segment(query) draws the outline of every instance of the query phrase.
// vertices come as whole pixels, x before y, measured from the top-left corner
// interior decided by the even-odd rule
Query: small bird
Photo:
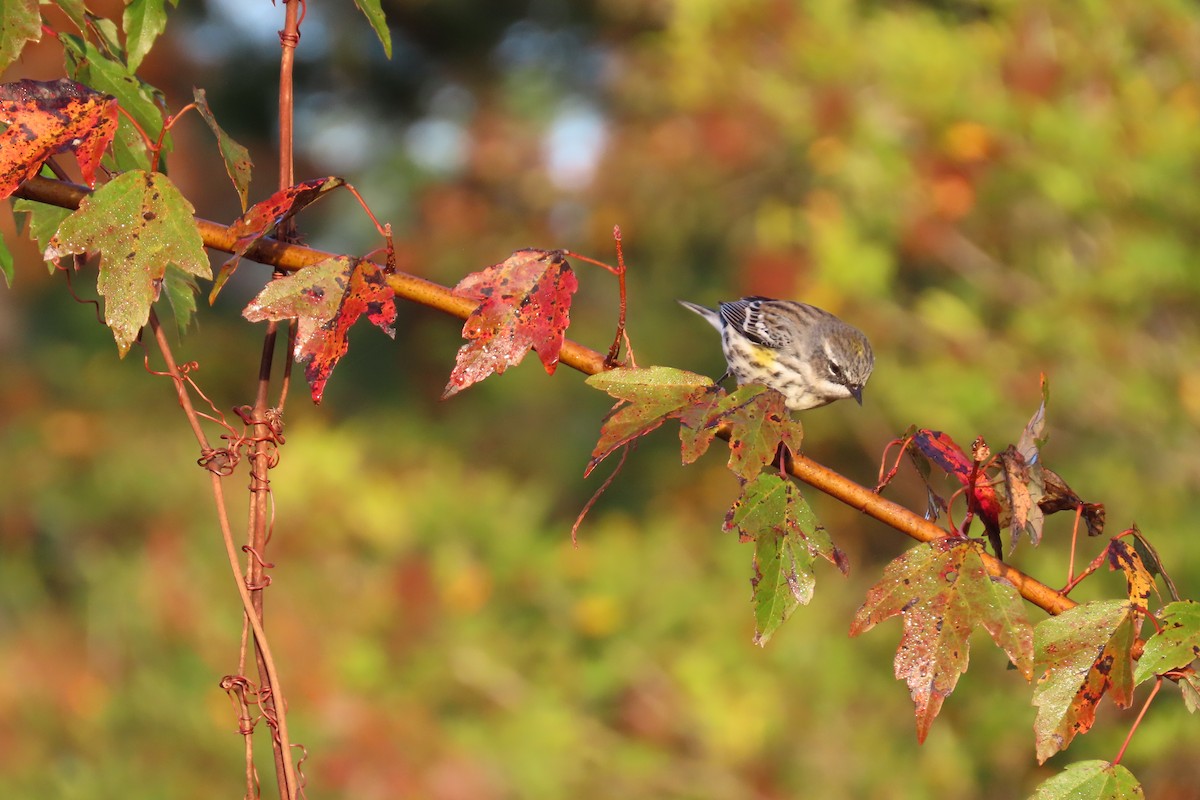
[[[733,375],[738,384],[760,384],[780,392],[789,411],[798,411],[817,407],[851,396],[861,405],[863,389],[873,369],[874,358],[870,344],[863,333],[825,310],[801,302],[752,296],[729,302],[721,302],[716,310],[680,299],[682,305],[703,317],[721,333],[723,349],[728,366],[726,376]]]

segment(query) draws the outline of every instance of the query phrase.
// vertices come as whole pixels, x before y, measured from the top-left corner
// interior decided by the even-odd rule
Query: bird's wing
[[[721,316],[727,324],[743,332],[747,338],[763,346],[778,349],[788,344],[791,340],[788,327],[773,322],[769,313],[763,312],[763,303],[768,298],[756,297],[747,297],[739,300],[721,303],[720,308]]]

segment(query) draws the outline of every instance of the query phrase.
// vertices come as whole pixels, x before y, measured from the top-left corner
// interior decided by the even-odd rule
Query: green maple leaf
[[[83,200],[78,210],[65,220],[51,239],[44,254],[46,260],[57,260],[67,254],[100,252],[98,290],[105,299],[105,321],[112,331],[121,356],[125,355],[147,321],[152,303],[158,299],[168,264],[174,264],[187,274],[211,279],[211,271],[193,215],[194,209],[165,175],[134,170],[119,176]]]
[[[215,137],[227,172],[239,197],[243,213],[247,208],[247,199],[253,165],[247,149],[228,135],[216,120],[207,103],[206,94],[203,89],[193,88],[193,95],[197,110]]]
[[[786,399],[777,391],[760,386],[748,385],[737,389],[730,397],[734,405],[727,417],[731,424],[729,468],[736,474],[748,480],[753,480],[766,465],[772,463],[781,444],[793,453],[799,452],[803,437],[802,425],[792,417],[784,404]]]
[[[392,42],[390,33],[381,4],[380,0],[355,0],[355,3],[368,20],[384,48],[387,58],[392,59]]]
[[[130,72],[136,71],[147,53],[165,29],[167,20],[165,9],[165,0],[126,0],[126,6],[121,23],[126,34],[127,53],[127,62]],[[176,6],[179,0],[171,0],[172,6]]]
[[[753,589],[752,599],[756,623],[755,644],[764,645],[797,607],[811,600],[815,583],[812,568],[815,555],[823,557],[845,570],[845,560],[836,548],[793,482],[770,473],[761,473],[756,479],[744,482],[742,493],[727,513],[724,530],[737,532],[742,542],[755,542]]]
[[[42,36],[41,17],[37,0],[11,0],[0,6],[0,13],[4,14],[0,22],[0,70],[4,70],[18,58],[27,41],[39,42]]]
[[[48,205],[17,197],[13,202],[13,213],[22,213],[27,216],[23,220],[28,226],[29,233],[44,252],[53,236],[57,231],[63,221],[73,213],[71,209]],[[52,262],[48,264],[50,274],[54,274],[56,267]]]
[[[681,439],[684,463],[691,463],[706,451],[720,426],[727,423],[730,427],[730,456],[728,464],[731,471],[746,480],[753,480],[766,465],[773,462],[781,444],[794,453],[799,452],[803,437],[802,425],[792,418],[785,405],[785,399],[778,391],[752,384],[740,387],[730,395],[699,398],[696,404],[681,415]]]
[[[676,417],[695,400],[712,391],[715,386],[710,378],[682,370],[656,366],[647,368],[618,368],[594,375],[585,380],[589,385],[606,392],[620,401],[605,419],[585,475],[589,474],[604,458],[623,445],[657,428],[669,418]]]
[[[1034,726],[1038,761],[1042,762],[1071,743],[1074,736],[1089,730],[1095,720],[1096,708],[1105,693],[1109,691],[1119,707],[1128,707],[1132,700],[1133,680],[1131,651],[1140,623],[1140,615],[1132,604],[1124,599],[1085,603],[1040,623],[1035,630],[1036,669],[1040,675],[1033,699],[1038,711]]]
[[[1070,764],[1060,773],[1044,782],[1039,786],[1030,800],[1137,800],[1145,797],[1144,792],[1134,776],[1124,766],[1105,761],[1092,760]]]
[[[1032,675],[1032,630],[1019,595],[1009,582],[987,574],[981,557],[982,547],[976,541],[947,537],[913,548],[887,565],[881,581],[870,589],[850,628],[851,636],[859,635],[885,619],[901,614],[905,629],[894,661],[896,678],[907,681],[915,706],[918,739],[923,742],[934,719],[969,663],[969,636],[976,627],[983,627],[1027,679]]]
[[[1159,617],[1161,628],[1146,641],[1143,654],[1134,672],[1135,685],[1141,683],[1155,675],[1186,666],[1200,656],[1200,603],[1187,600],[1168,604],[1162,611]]]
[[[137,127],[123,116],[119,119],[117,132],[112,145],[112,164],[121,172],[149,168],[150,156],[142,132],[153,141],[159,136],[164,124],[161,93],[132,72],[127,65],[111,57],[91,42],[71,35],[60,33],[59,40],[63,47],[69,76],[80,83],[116,98],[122,110],[137,122]],[[163,138],[159,158],[164,160],[173,148],[173,138],[168,132]],[[103,37],[106,23],[111,26],[111,21],[90,17],[93,23],[88,28]],[[110,34],[115,37],[115,28]]]

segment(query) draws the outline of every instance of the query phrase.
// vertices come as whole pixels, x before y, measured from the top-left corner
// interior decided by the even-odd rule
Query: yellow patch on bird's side
[[[757,367],[761,369],[770,369],[777,359],[778,351],[767,347],[754,345],[751,349],[750,354],[750,361]]]

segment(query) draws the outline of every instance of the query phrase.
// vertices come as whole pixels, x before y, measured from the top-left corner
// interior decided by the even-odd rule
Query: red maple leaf
[[[348,349],[348,330],[362,315],[390,336],[394,337],[393,323],[396,317],[393,290],[389,287],[379,266],[369,261],[339,255],[300,270],[296,274],[270,282],[242,313],[248,321],[299,319],[294,354],[297,363],[303,363],[314,403],[320,403],[325,385],[333,369]]]
[[[518,250],[504,261],[467,276],[455,287],[454,294],[481,302],[464,323],[463,337],[469,341],[458,350],[456,364],[442,397],[447,398],[494,373],[499,375],[508,367],[519,363],[531,348],[536,351],[547,373],[554,374],[569,321],[571,296],[579,286],[574,273],[561,250]]]
[[[103,153],[113,139],[117,125],[117,102],[115,98],[99,93],[67,78],[50,82],[24,80],[0,85],[0,121],[9,126],[0,135],[0,199],[9,196],[26,180],[36,174],[45,160],[54,154],[66,151],[75,152],[83,178],[89,186],[94,185],[96,171]]]
[[[971,482],[975,464],[945,432],[919,429],[913,437],[912,442],[922,454],[948,474],[954,477],[965,487]],[[975,485],[970,490],[969,507],[974,509],[983,523],[990,541],[999,549],[1002,509],[996,491],[980,470],[974,475]]]
[[[345,185],[344,179],[337,177],[327,177],[307,181],[288,187],[253,205],[240,217],[230,225],[229,232],[237,238],[234,244],[232,257],[220,268],[209,297],[211,303],[215,300],[220,290],[236,269],[241,258],[251,246],[272,232],[279,225],[330,191]]]

